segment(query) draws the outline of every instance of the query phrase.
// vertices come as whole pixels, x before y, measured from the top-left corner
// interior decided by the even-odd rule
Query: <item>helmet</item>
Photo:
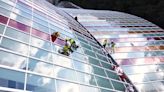
[[[67,41],[69,41],[69,38],[64,39]]]
[[[61,34],[58,32],[54,33],[59,36]]]

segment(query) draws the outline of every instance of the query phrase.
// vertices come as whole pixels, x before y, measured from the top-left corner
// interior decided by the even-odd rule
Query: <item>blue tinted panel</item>
[[[26,25],[31,26],[32,21],[26,18],[21,16],[14,13],[11,13],[11,19],[16,20],[21,23]]]
[[[81,60],[79,61],[86,62],[87,58],[87,57],[83,55],[85,54],[82,54],[74,52],[74,54],[73,52],[70,56],[74,59]]]
[[[33,13],[35,17],[36,17],[43,20],[47,19],[45,14],[44,16],[43,13],[39,12],[41,11],[34,10],[34,13]]]
[[[48,27],[42,25],[35,22],[33,24],[33,28],[38,29],[40,31],[47,33],[49,33],[49,31]]]
[[[144,75],[151,81],[159,80],[163,80],[164,73],[162,72],[158,72],[154,73],[148,73]]]
[[[52,61],[52,56],[50,52],[37,48],[31,47],[30,54],[30,56],[32,56],[36,58],[44,60],[48,62],[49,61],[53,62]]]
[[[3,34],[4,28],[5,26],[0,24],[0,34]]]
[[[90,65],[82,63],[77,61],[73,61],[75,69],[81,71],[89,73],[93,72],[92,71],[92,67]]]
[[[0,7],[0,14],[4,15],[8,17],[10,16],[11,11],[9,11],[5,9]]]
[[[28,70],[33,71],[38,73],[43,74],[50,76],[53,76],[54,72],[53,74],[53,65],[43,62],[33,59],[29,59],[28,66]]]
[[[15,13],[28,19],[32,20],[32,15],[28,13],[22,11],[22,10],[16,8],[12,11]]]
[[[20,40],[27,43],[29,42],[29,35],[19,31],[11,28],[9,26],[6,30],[5,36],[6,35],[13,38]]]
[[[28,74],[27,79],[27,85],[26,86],[27,90],[29,90],[35,92],[56,92],[55,89],[55,80],[54,80],[50,78],[43,77],[31,74]]]
[[[6,3],[7,4],[12,5],[10,6],[14,6],[14,4],[15,0],[1,0],[1,1]]]
[[[96,85],[96,83],[95,79],[93,75],[85,74],[86,73],[77,72],[77,76],[78,82],[91,85]]]
[[[86,86],[80,85],[80,91],[78,92],[99,92],[99,89],[97,88]]]
[[[16,8],[21,9],[21,10],[26,12],[30,14],[32,13],[32,9],[28,6],[24,5],[20,3],[17,3],[16,6]]]
[[[0,1],[0,7],[2,7],[8,10],[12,10],[13,7],[8,4],[4,3],[5,2]]]
[[[73,68],[73,65],[71,59],[67,57],[60,56],[56,54],[53,54],[53,62],[58,65],[70,68]]]
[[[15,51],[22,54],[27,55],[28,53],[28,45],[22,43],[12,40],[11,40],[7,38],[3,38],[2,41],[1,45],[2,47],[10,50]]]
[[[144,84],[136,85],[134,85],[138,88],[139,92],[157,92],[156,88],[158,87],[154,87],[153,84],[149,83],[148,84]]]
[[[22,68],[21,69],[25,66],[26,66],[26,58],[18,55],[6,52],[2,51],[0,51],[0,64],[3,65],[15,68],[20,68],[18,69]]]
[[[57,92],[79,92],[79,88],[78,84],[71,83],[63,81],[57,80]]]
[[[69,80],[76,81],[76,77],[75,72],[76,71],[72,70],[69,69],[56,66],[55,67],[55,77],[62,78]]]
[[[48,22],[45,21],[37,18],[35,17],[33,17],[33,21],[34,21],[45,26],[48,26]]]
[[[31,45],[41,48],[48,49],[46,50],[51,50],[51,46],[50,42],[43,40],[40,39],[32,36],[31,39]]]
[[[0,83],[0,86],[6,87],[19,89],[23,89],[24,83],[25,74],[20,72],[18,72],[11,70],[0,68],[0,82],[2,81],[4,84],[2,84]]]
[[[155,89],[159,90],[159,92],[163,92],[164,90],[164,81],[160,81],[158,82],[154,82],[153,85],[157,88]]]

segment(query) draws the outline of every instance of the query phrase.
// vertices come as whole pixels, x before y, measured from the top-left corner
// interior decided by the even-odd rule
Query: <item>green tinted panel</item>
[[[114,87],[116,90],[125,91],[125,87],[124,87],[123,83],[117,82],[112,80],[112,83]]]
[[[119,80],[119,76],[115,73],[108,71],[106,71],[107,74],[109,78],[110,78],[114,79]]]
[[[107,63],[101,62],[102,66],[105,68],[112,70],[112,66],[111,65]]]
[[[96,57],[94,53],[91,51],[85,49],[85,51],[84,49],[85,54],[95,57]]]
[[[104,61],[108,62],[107,58],[101,55],[97,54],[96,54],[99,59]]]
[[[85,43],[89,43],[85,40],[84,41],[84,37],[83,39],[80,37],[78,37],[78,41],[79,40]]]
[[[97,68],[99,67],[92,66],[93,68],[93,73],[96,74],[103,76],[106,76],[104,70],[101,68]]]
[[[93,43],[90,43],[90,45],[98,49],[99,49],[101,48],[97,45]]]
[[[114,91],[104,89],[100,89],[101,91],[102,92],[116,92]]]
[[[82,47],[84,47],[91,50],[91,46],[87,45],[88,44],[81,43]]]
[[[95,76],[97,77],[94,78],[96,78],[98,86],[112,89],[112,86],[108,79],[103,78]]]
[[[93,47],[93,51],[94,51],[100,54],[105,55],[102,53],[103,52]]]
[[[100,66],[100,64],[98,60],[94,58],[90,57],[89,58],[89,63]]]

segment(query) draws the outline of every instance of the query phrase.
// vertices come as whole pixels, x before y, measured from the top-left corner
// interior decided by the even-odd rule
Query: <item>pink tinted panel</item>
[[[132,64],[130,60],[129,62],[129,59],[119,59],[121,60],[116,60],[116,62],[120,65],[131,65]]]
[[[14,20],[10,19],[9,24],[9,26],[11,26],[18,29],[22,31],[28,32],[29,34],[30,30],[30,27],[18,22]]]
[[[64,46],[65,44],[65,40],[58,38],[57,38],[55,42],[57,44]]]
[[[1,15],[0,16],[0,23],[7,24],[8,18]]]
[[[160,58],[160,62],[164,62],[164,57],[160,57],[159,60]]]
[[[33,28],[32,30],[32,34],[39,37],[44,39],[45,40],[50,40],[50,35],[49,35],[45,33],[40,31]]]
[[[156,64],[161,62],[161,58],[159,57],[146,57],[148,58],[144,57],[146,58],[139,58],[129,59],[129,62],[130,60],[132,64],[135,65],[149,64]]]

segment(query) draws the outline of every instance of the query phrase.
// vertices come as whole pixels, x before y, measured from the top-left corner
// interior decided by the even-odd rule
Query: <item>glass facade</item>
[[[43,0],[0,0],[0,92],[124,92],[126,86],[130,82],[123,82],[116,73],[116,72],[111,69],[112,64],[116,62],[111,59],[111,58],[105,55],[101,47],[89,32],[69,15],[65,12],[59,8],[58,8]],[[58,50],[64,46],[66,38],[73,38],[77,43],[80,47],[69,56],[66,56],[58,53]],[[54,32],[60,32],[61,36],[54,42],[51,41],[51,34]]]
[[[164,90],[164,30],[160,28],[154,24],[148,21],[136,16],[124,13],[113,11],[98,10],[72,9],[61,9],[68,13],[72,16],[78,18],[78,22],[80,22],[86,29],[90,31],[93,36],[101,43],[106,39],[107,39],[109,43],[113,41],[116,43],[115,52],[110,54],[118,64],[122,67],[124,71],[128,76],[132,82],[140,92],[163,92]],[[111,48],[109,45],[106,49],[110,52],[111,52]],[[108,75],[113,78],[118,79],[117,77],[112,77],[116,74],[111,74],[113,75]],[[117,88],[117,86],[116,85],[115,89],[122,89],[121,87]],[[116,82],[111,81],[114,86]]]

